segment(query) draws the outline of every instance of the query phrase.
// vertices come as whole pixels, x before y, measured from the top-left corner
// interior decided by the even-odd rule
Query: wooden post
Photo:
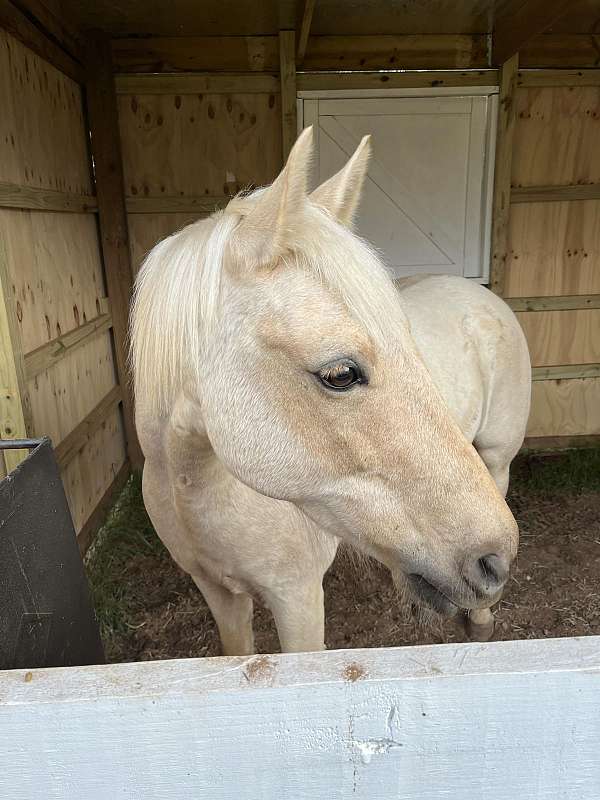
[[[316,0],[305,0],[304,10],[303,15],[299,39],[297,51],[297,64],[300,65],[303,63],[306,52]]]
[[[281,30],[279,34],[280,56],[281,103],[282,115],[282,127],[283,161],[285,162],[297,137],[297,103],[295,53],[295,32],[291,30]]]
[[[515,121],[515,96],[518,74],[518,53],[509,59],[501,68],[497,137],[495,161],[495,171],[492,228],[492,253],[490,275],[490,288],[497,294],[503,297],[505,286],[505,275],[508,241],[508,228],[510,215],[512,155]]]
[[[87,48],[87,75],[86,86],[87,106],[95,173],[101,241],[107,288],[111,306],[117,373],[122,392],[122,402],[127,451],[133,468],[141,468],[143,459],[134,424],[133,397],[127,363],[128,320],[133,280],[129,246],[118,116],[110,43],[104,34],[91,34]]]
[[[0,231],[0,439],[15,439],[26,438],[33,434],[31,411],[24,366],[22,342],[18,324],[15,305],[11,293],[8,266],[8,253]],[[28,451],[18,450],[8,450],[3,453],[6,472],[10,472],[26,457]],[[0,454],[0,472],[2,472],[2,458]]]

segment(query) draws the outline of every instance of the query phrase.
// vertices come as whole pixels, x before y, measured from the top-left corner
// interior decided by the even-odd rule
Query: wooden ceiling
[[[140,36],[267,35],[276,33],[280,28],[296,27],[299,31],[305,0],[93,0],[54,0],[53,5],[60,9],[62,17],[81,30],[102,29],[115,38]],[[491,33],[496,15],[522,6],[517,0],[316,0],[310,35],[409,34],[464,34]],[[600,0],[572,0],[571,7],[547,32],[572,33],[600,34]]]

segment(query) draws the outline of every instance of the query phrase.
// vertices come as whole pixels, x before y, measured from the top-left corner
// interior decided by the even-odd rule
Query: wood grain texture
[[[45,35],[40,28],[33,23],[26,15],[9,0],[0,0],[0,26],[12,36],[47,62],[72,79],[81,83],[83,79],[83,70],[81,64],[64,51],[53,39]]]
[[[95,172],[101,242],[108,295],[111,302],[116,370],[122,393],[123,416],[128,456],[133,468],[142,468],[143,457],[135,429],[133,397],[127,359],[128,353],[128,320],[133,281],[129,247],[122,160],[120,146],[118,113],[112,68],[110,43],[105,36],[98,34],[89,37],[87,45],[87,99]]]
[[[142,261],[152,248],[156,244],[164,238],[203,216],[196,213],[170,213],[168,214],[135,214],[129,215],[129,229],[132,266],[135,274],[139,271]]]
[[[496,144],[491,243],[490,287],[496,294],[505,295],[505,276],[508,251],[508,229],[510,217],[510,200],[513,147],[516,113],[515,93],[519,62],[517,54],[503,65],[500,74],[500,90]]]
[[[523,445],[522,452],[538,451],[549,450],[554,451],[570,449],[577,449],[593,447],[600,445],[600,434],[595,435],[590,435],[559,436],[537,437],[526,437]]]
[[[165,196],[155,197],[138,195],[127,197],[126,206],[128,214],[165,214],[170,213],[199,215],[197,216],[209,215],[227,205],[231,199],[231,196],[225,195],[211,197],[206,195],[194,196]]]
[[[27,379],[31,379],[60,362],[76,349],[88,344],[103,333],[109,330],[112,326],[112,319],[110,314],[100,314],[100,315],[69,332],[53,339],[46,344],[27,354],[24,358],[25,372]]]
[[[600,293],[600,270],[596,267],[600,262],[600,200],[589,201],[517,204],[511,207],[505,294],[510,297],[587,295]]]
[[[81,526],[77,534],[77,541],[81,555],[84,556],[93,542],[98,531],[106,520],[115,503],[118,499],[131,474],[131,468],[129,462],[125,461],[119,469],[111,482],[95,505],[94,510]]]
[[[583,86],[596,86],[600,85],[600,69],[592,69],[538,69],[520,70],[517,82],[518,87],[543,87],[566,86],[570,87]]]
[[[600,66],[600,58],[598,48],[598,29],[586,34],[559,33],[555,34],[546,33],[533,38],[520,49],[520,62],[523,67],[575,68],[594,68]]]
[[[163,94],[174,95],[197,94],[229,94],[233,93],[242,94],[250,93],[269,94],[279,92],[280,82],[276,76],[262,73],[241,73],[236,74],[220,73],[179,73],[170,75],[152,74],[121,74],[115,76],[116,90],[118,94],[141,95]]]
[[[80,195],[92,195],[91,173],[81,90],[80,86],[27,48],[4,31],[0,29],[0,163],[0,181]]]
[[[514,0],[505,0],[497,5],[492,38],[492,63],[500,65],[524,48],[533,37],[542,33],[565,14],[572,4],[571,0]]]
[[[583,310],[529,312],[523,313],[517,312],[516,316],[524,331],[528,344],[533,367],[576,364],[592,364],[600,362],[600,309]]]
[[[90,412],[55,447],[55,455],[60,468],[62,469],[72,462],[81,451],[93,438],[96,433],[111,415],[122,399],[122,391],[120,386],[114,385],[98,404],[94,406]]]
[[[506,298],[507,304],[515,311],[538,311],[561,310],[571,310],[589,308],[600,308],[600,294],[592,295],[569,295],[559,296],[537,297]]]
[[[574,88],[562,87],[519,89],[516,96],[516,111],[518,122],[515,132],[512,172],[512,182],[514,187],[560,185],[583,185],[600,183],[600,149],[597,145],[600,138],[600,85]]]
[[[197,659],[50,670],[11,671],[0,674],[0,758],[7,768],[0,773],[0,787],[15,800],[78,796],[98,800],[116,792],[130,797],[160,797],[166,800],[226,800],[241,796],[255,798],[384,800],[394,797],[422,800],[493,796],[499,800],[526,797],[530,800],[569,797],[575,784],[579,800],[596,800],[600,774],[596,748],[600,730],[600,643],[597,637],[573,639],[449,645],[215,659]]]
[[[433,71],[379,72],[315,73],[297,73],[297,91],[323,91],[341,89],[390,89],[451,87],[488,86],[498,85],[499,75],[498,70],[476,70],[472,71],[448,70],[437,70]]]
[[[115,375],[110,332],[105,330],[103,334],[70,351],[58,362],[28,381],[34,422],[34,435],[39,436],[48,435],[52,440],[61,463],[66,463],[61,453],[74,451],[71,440],[78,442],[83,441],[90,428],[88,417],[94,410],[115,387]],[[73,439],[72,435],[75,430],[81,431]]]
[[[586,379],[537,381],[532,384],[532,406],[527,428],[527,437],[546,437],[600,434],[600,378],[589,378]]]
[[[591,378],[600,377],[600,364],[572,364],[572,365],[537,367],[532,368],[532,381],[582,378]]]
[[[305,0],[303,11],[297,50],[296,61],[298,65],[301,65],[305,57],[312,21],[316,0]]]
[[[53,211],[65,211],[77,213],[88,213],[96,211],[97,207],[95,197],[91,195],[79,195],[40,188],[0,182],[0,207]]]
[[[557,185],[530,187],[513,187],[511,191],[511,203],[534,202],[555,202],[577,200],[600,199],[600,184],[596,184],[582,185],[580,184],[563,186]]]
[[[115,406],[112,411],[82,448],[62,471],[62,479],[76,532],[80,532],[91,517],[126,460],[123,444],[124,438],[121,409]]]
[[[280,86],[282,125],[282,156],[285,163],[297,136],[297,99],[295,53],[295,31],[286,30],[279,33],[280,71]]]
[[[270,183],[281,169],[281,114],[279,96],[274,94],[147,95],[119,96],[118,107],[125,178],[126,194],[133,197],[224,196],[245,187]]]
[[[11,278],[11,288],[25,353],[29,353],[51,340],[80,326],[98,315],[101,299],[105,294],[96,222],[91,215],[53,213],[0,209],[0,231],[4,236],[9,256],[9,270]]]
[[[83,64],[84,56],[81,33],[70,23],[70,16],[57,0],[11,0],[12,4],[18,7],[39,27],[79,64]]]

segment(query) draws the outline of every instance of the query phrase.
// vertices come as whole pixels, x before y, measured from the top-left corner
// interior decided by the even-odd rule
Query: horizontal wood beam
[[[562,365],[539,367],[532,368],[532,381],[538,381],[591,378],[595,378],[600,377],[600,364],[584,364]]]
[[[600,435],[572,435],[570,436],[538,437],[526,437],[523,444],[522,451],[548,451],[596,447],[600,445]]]
[[[276,76],[263,73],[241,73],[237,74],[223,73],[174,73],[172,74],[118,74],[115,78],[117,94],[155,95],[170,94],[184,95],[189,94],[269,93],[279,93],[279,80]]]
[[[67,466],[93,436],[103,423],[122,400],[121,386],[115,385],[108,393],[80,423],[59,443],[54,448],[56,459],[61,470]]]
[[[553,186],[521,187],[512,187],[511,192],[511,203],[544,202],[558,202],[582,200],[595,200],[600,199],[600,184],[581,184],[583,185]]]
[[[49,63],[79,83],[84,83],[84,69],[78,62],[64,51],[57,43],[47,36],[18,8],[8,0],[0,0],[0,27],[4,28],[7,32]]]
[[[103,314],[73,330],[61,335],[24,356],[25,377],[28,381],[58,363],[79,347],[83,346],[110,329],[112,325],[112,319],[110,314]]]
[[[506,61],[521,50],[533,37],[542,33],[564,14],[572,4],[574,0],[512,0],[508,0],[498,10],[495,17],[492,38],[492,63],[499,65]]]
[[[448,69],[484,68],[488,66],[487,49],[487,35],[445,35],[310,36],[303,65],[306,70],[328,70]],[[116,39],[112,43],[115,72],[122,73],[224,72],[229,73],[264,72],[276,74],[280,71],[278,36],[242,37],[181,37],[138,39]]]
[[[558,87],[565,86],[569,87],[592,86],[600,86],[600,69],[595,69],[536,69],[520,70],[517,77],[517,86],[526,88],[535,87]]]
[[[332,72],[316,73],[297,73],[297,91],[323,91],[339,89],[376,89],[432,88],[445,87],[470,87],[498,85],[499,75],[498,70],[478,70],[462,71],[458,70],[436,71],[374,72],[352,72],[336,73]]]
[[[66,14],[62,14],[58,17],[44,0],[11,0],[12,4],[20,8],[30,19],[34,19],[40,28],[55,40],[60,46],[65,51],[77,61],[83,64],[84,58],[84,51],[80,32],[70,24]]]
[[[77,535],[77,540],[80,552],[83,557],[93,542],[97,532],[104,522],[109,512],[118,498],[128,480],[131,473],[131,467],[130,463],[127,459],[120,468],[111,483],[86,521]]]
[[[505,301],[514,312],[564,310],[579,310],[600,308],[600,294],[595,295],[581,295],[559,296],[537,297],[526,297],[506,298]]]
[[[65,212],[82,213],[92,213],[97,211],[97,202],[94,195],[82,195],[67,193],[43,188],[24,186],[0,181],[0,208],[16,208],[32,210]]]
[[[156,197],[134,196],[126,196],[126,209],[129,214],[152,214],[175,213],[197,213],[201,215],[208,215],[225,206],[232,198],[228,196],[212,196],[201,195],[197,196],[160,196]]]
[[[543,34],[533,38],[519,51],[519,55],[521,67],[579,68],[594,68],[600,65],[597,34]]]

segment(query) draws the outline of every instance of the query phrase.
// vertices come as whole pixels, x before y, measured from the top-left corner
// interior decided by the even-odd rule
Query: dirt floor
[[[508,588],[496,612],[496,639],[520,639],[600,634],[600,449],[559,454],[519,456],[513,467],[508,501],[519,523],[521,534],[519,558]],[[219,644],[216,628],[206,604],[191,580],[174,564],[155,535],[143,508],[139,478],[132,478],[86,561],[108,660],[123,661],[219,655]],[[328,648],[379,647],[465,640],[463,629],[455,623],[445,623],[434,629],[423,629],[400,609],[388,571],[374,563],[364,563],[341,552],[325,579],[326,613],[326,640]],[[264,608],[255,609],[256,644],[259,652],[276,652],[280,648],[270,613]]]

